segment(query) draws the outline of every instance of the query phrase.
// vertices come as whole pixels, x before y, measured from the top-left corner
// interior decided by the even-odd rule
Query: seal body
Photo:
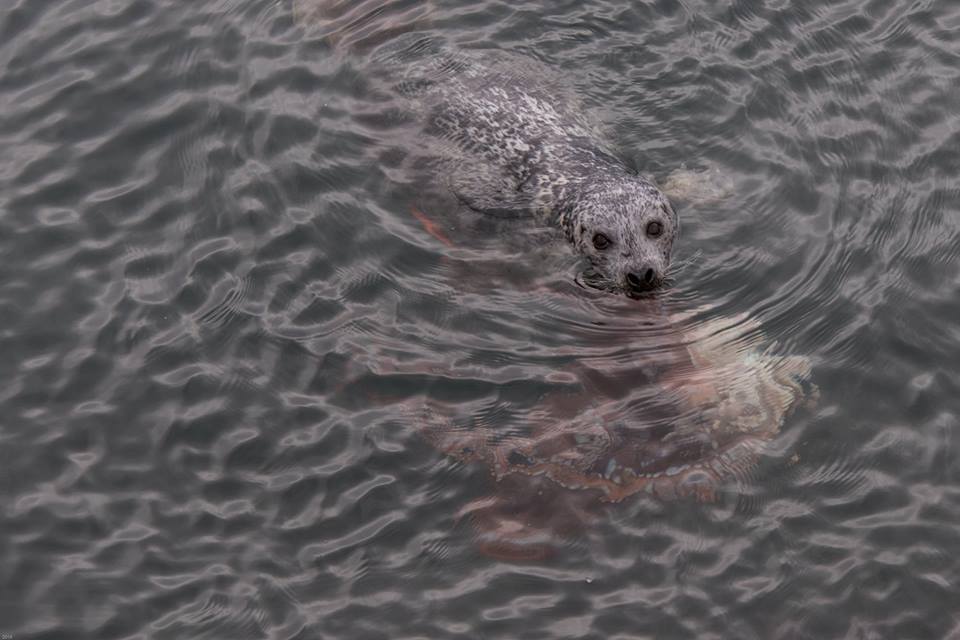
[[[527,212],[545,223],[559,227],[578,253],[588,258],[592,266],[587,275],[598,285],[631,293],[657,289],[664,282],[679,225],[677,215],[666,197],[653,183],[631,170],[602,137],[602,132],[589,120],[577,100],[551,83],[550,73],[534,62],[492,54],[483,60],[461,53],[436,56],[434,63],[443,79],[423,82],[423,67],[415,67],[417,93],[424,104],[427,133],[454,148],[455,154],[450,185],[460,200],[475,210],[503,213]]]

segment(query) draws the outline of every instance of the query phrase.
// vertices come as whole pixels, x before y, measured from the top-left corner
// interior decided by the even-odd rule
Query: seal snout
[[[645,269],[641,269],[634,272],[628,272],[625,277],[627,288],[635,292],[645,292],[653,290],[657,288],[661,285],[662,279],[656,271],[650,266]]]

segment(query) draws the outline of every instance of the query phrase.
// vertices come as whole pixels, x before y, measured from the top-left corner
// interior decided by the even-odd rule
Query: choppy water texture
[[[12,1],[0,8],[0,457],[0,632],[17,638],[942,638],[960,634],[960,480],[957,414],[960,409],[960,8],[948,2],[894,0],[790,2],[503,2],[365,3],[329,22],[285,0]],[[546,491],[532,512],[560,519],[555,553],[535,562],[506,562],[484,554],[470,515],[500,496],[539,490],[545,476],[494,478],[489,463],[450,456],[415,418],[436,405],[508,439],[533,415],[548,414],[561,429],[612,408],[633,416],[687,382],[668,381],[657,359],[677,348],[635,302],[577,285],[582,267],[557,235],[517,220],[484,218],[425,195],[440,182],[410,171],[410,149],[420,141],[372,57],[407,25],[460,51],[513,56],[550,70],[638,169],[664,183],[676,168],[712,172],[733,188],[721,200],[682,203],[672,288],[661,304],[695,336],[724,322],[734,328],[704,338],[733,349],[727,361],[749,367],[770,357],[809,366],[820,399],[783,417],[750,467],[731,474],[707,500],[631,496],[617,503],[583,502],[583,491]],[[737,350],[762,339],[764,350]]]

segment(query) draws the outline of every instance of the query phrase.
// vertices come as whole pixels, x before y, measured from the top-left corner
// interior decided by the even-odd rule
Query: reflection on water
[[[960,174],[960,10],[946,2],[524,3],[337,3],[342,11],[313,28],[300,3],[254,0],[46,3],[23,0],[0,10],[0,257],[2,500],[0,631],[18,638],[571,637],[949,637],[956,632],[958,473]],[[670,289],[657,306],[578,286],[582,268],[563,239],[522,219],[483,217],[458,208],[420,165],[416,113],[390,93],[397,79],[377,67],[376,51],[410,28],[471,55],[528,60],[558,92],[569,92],[637,170],[686,191]],[[686,177],[718,175],[721,197],[699,197]],[[658,479],[634,482],[624,470]]]

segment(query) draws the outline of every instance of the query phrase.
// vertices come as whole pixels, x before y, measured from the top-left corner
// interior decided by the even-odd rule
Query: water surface
[[[551,375],[576,359],[610,364],[641,359],[644,330],[621,300],[576,285],[579,266],[562,241],[511,221],[486,222],[437,210],[455,247],[429,235],[409,209],[421,187],[403,169],[404,116],[394,113],[370,64],[336,50],[325,32],[277,0],[18,1],[0,8],[0,208],[0,451],[0,631],[17,638],[944,638],[960,632],[958,412],[960,361],[960,10],[948,2],[895,0],[787,2],[436,2],[422,32],[465,50],[509,52],[546,64],[603,124],[636,168],[662,181],[677,167],[717,170],[735,186],[716,204],[683,207],[671,301],[714,317],[750,316],[780,352],[810,357],[820,402],[789,418],[749,479],[729,483],[714,502],[631,500],[604,508],[595,522],[546,563],[504,563],[480,554],[459,512],[492,491],[489,470],[449,459],[419,436],[402,402],[428,395],[483,405],[504,426],[556,384]]]

